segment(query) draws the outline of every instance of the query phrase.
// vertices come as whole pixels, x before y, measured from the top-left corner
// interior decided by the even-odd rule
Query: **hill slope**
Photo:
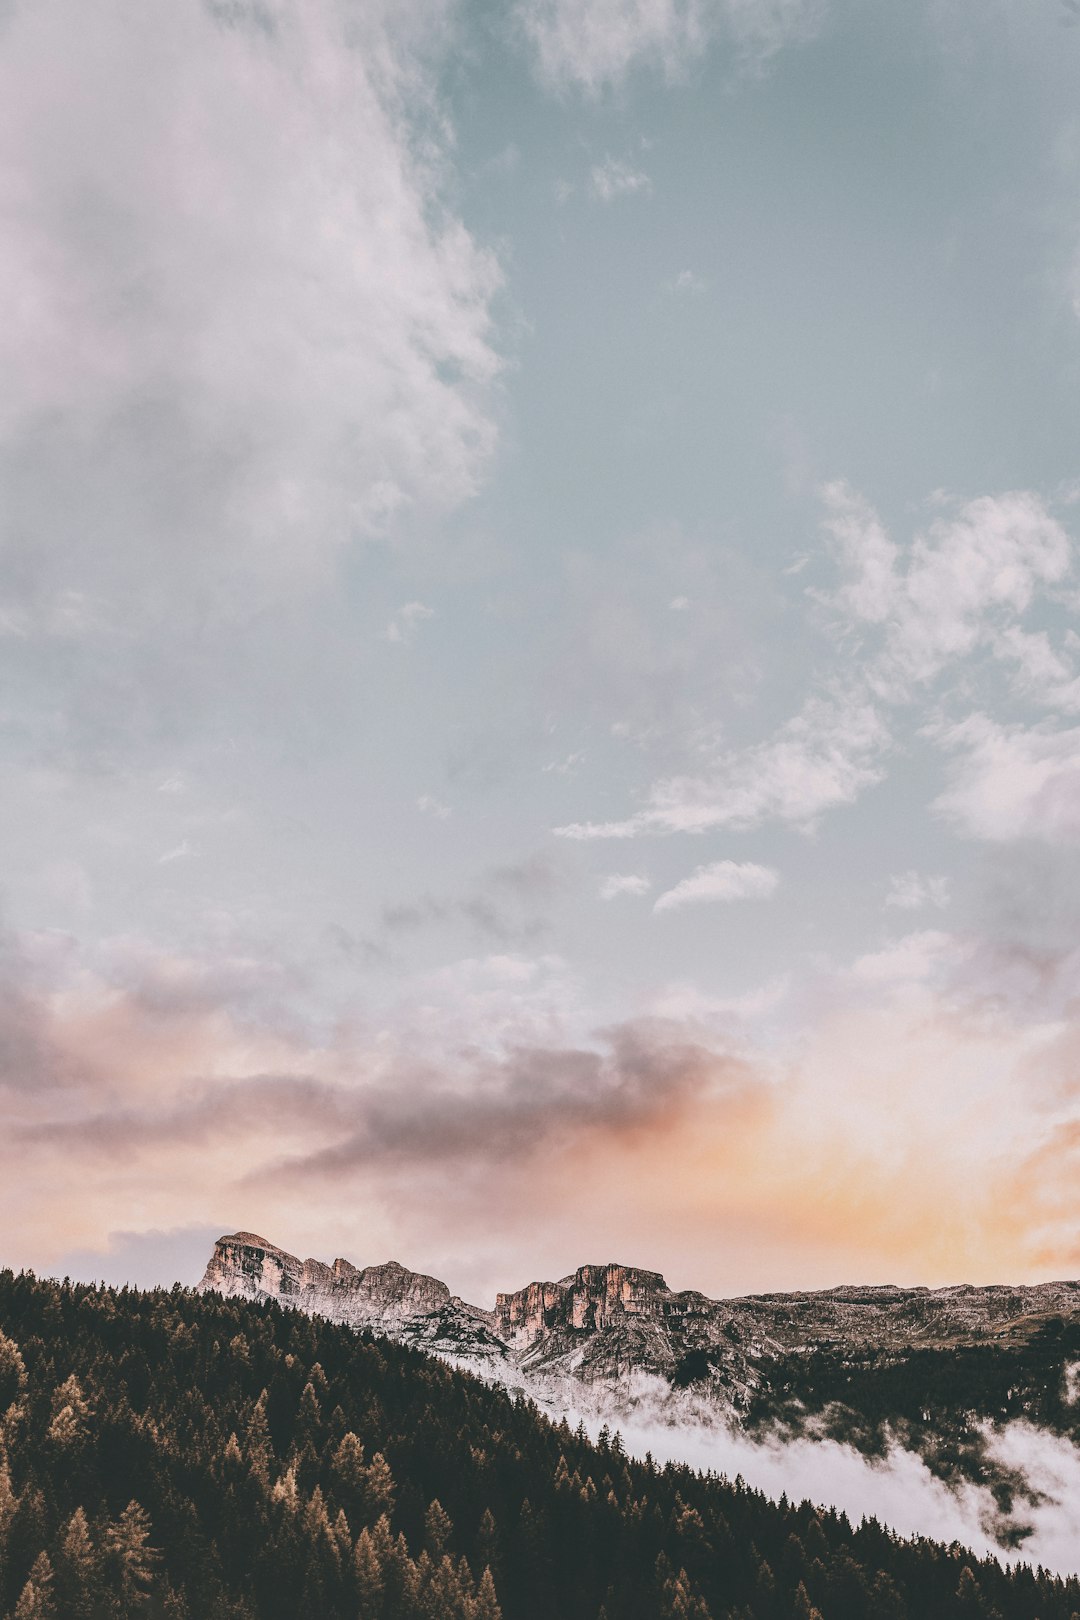
[[[524,1402],[404,1347],[269,1304],[173,1291],[142,1294],[57,1284],[0,1272],[0,1401],[5,1455],[0,1465],[0,1613],[23,1620],[141,1614],[194,1620],[635,1620],[677,1616],[703,1620],[906,1620],[997,1614],[1004,1620],[1067,1620],[1080,1613],[1080,1584],[976,1560],[961,1550],[901,1541],[872,1524],[854,1530],[841,1515],[766,1500],[738,1485],[627,1460],[616,1443],[592,1444]]]

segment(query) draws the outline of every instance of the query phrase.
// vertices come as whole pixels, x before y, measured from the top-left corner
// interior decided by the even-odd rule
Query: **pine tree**
[[[490,1567],[485,1567],[477,1588],[477,1592],[473,1607],[473,1620],[502,1620],[502,1611],[497,1598],[495,1584]]]
[[[247,1454],[252,1470],[260,1477],[267,1479],[274,1454],[267,1414],[268,1391],[264,1386],[255,1404],[248,1421],[245,1438]]]
[[[498,1527],[494,1516],[489,1508],[485,1507],[479,1522],[476,1541],[476,1555],[474,1566],[482,1569],[486,1567],[491,1570],[494,1578],[498,1577],[501,1562]]]
[[[381,1452],[376,1452],[364,1472],[363,1497],[363,1511],[369,1522],[384,1514],[389,1516],[393,1514],[396,1496],[395,1483],[389,1465]]]
[[[380,1612],[385,1580],[382,1563],[372,1531],[365,1527],[356,1539],[353,1555],[353,1570],[355,1587],[361,1620],[367,1620]]]
[[[0,1329],[0,1416],[2,1416],[11,1404],[16,1401],[26,1388],[27,1378],[25,1364],[17,1343]]]
[[[91,1537],[85,1512],[81,1506],[75,1510],[62,1535],[55,1560],[56,1594],[61,1613],[72,1620],[88,1620],[96,1613],[100,1582],[99,1559]]]
[[[42,1551],[36,1559],[14,1609],[13,1620],[53,1620],[57,1613],[53,1593],[53,1572],[47,1553]]]
[[[90,1415],[90,1408],[77,1377],[72,1373],[54,1392],[52,1404],[52,1417],[47,1433],[48,1441],[65,1448],[74,1448],[84,1443],[88,1436]]]
[[[453,1522],[437,1499],[433,1499],[426,1511],[424,1525],[424,1547],[436,1564],[448,1552],[453,1534]]]
[[[821,1612],[812,1604],[804,1582],[800,1581],[795,1594],[794,1604],[792,1612],[793,1620],[822,1620]]]
[[[14,1491],[7,1451],[0,1436],[0,1562],[2,1562],[5,1552],[10,1526],[19,1505],[19,1498]]]
[[[118,1519],[107,1527],[105,1535],[106,1556],[123,1615],[137,1614],[152,1582],[155,1569],[160,1555],[150,1544],[151,1524],[149,1516],[137,1501],[131,1500]]]

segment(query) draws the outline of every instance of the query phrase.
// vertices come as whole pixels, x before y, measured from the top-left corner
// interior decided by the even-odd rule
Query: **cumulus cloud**
[[[540,77],[558,87],[574,84],[592,94],[617,83],[638,65],[658,67],[670,77],[678,75],[717,38],[726,39],[744,63],[760,63],[786,45],[813,37],[825,9],[819,0],[521,0],[517,15],[534,50]]]
[[[704,903],[728,902],[741,899],[765,899],[771,897],[779,884],[779,874],[773,869],[750,862],[738,863],[728,859],[699,866],[693,874],[659,896],[652,909],[658,912]]]

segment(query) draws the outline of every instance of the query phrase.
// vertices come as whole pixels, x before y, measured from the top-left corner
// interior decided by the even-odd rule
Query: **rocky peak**
[[[534,1282],[514,1292],[497,1294],[494,1316],[495,1332],[518,1348],[535,1344],[560,1328],[593,1332],[604,1330],[629,1317],[661,1319],[684,1314],[686,1296],[672,1294],[662,1274],[614,1263],[581,1266],[570,1276],[558,1282]]]
[[[393,1325],[438,1310],[450,1301],[450,1289],[437,1279],[412,1272],[395,1261],[359,1269],[340,1256],[331,1267],[316,1259],[299,1260],[252,1233],[240,1232],[217,1240],[199,1289],[255,1298],[274,1299],[360,1327]]]

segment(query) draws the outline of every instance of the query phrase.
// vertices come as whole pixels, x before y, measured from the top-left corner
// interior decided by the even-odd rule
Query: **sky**
[[[593,1261],[639,1264],[716,1295],[861,1282],[1021,1281],[1080,1275],[1080,112],[1080,7],[1063,0],[94,0],[1,0],[0,12],[0,1078],[0,1264],[111,1281],[195,1281],[217,1234],[246,1228],[298,1254],[406,1263],[476,1300]]]

